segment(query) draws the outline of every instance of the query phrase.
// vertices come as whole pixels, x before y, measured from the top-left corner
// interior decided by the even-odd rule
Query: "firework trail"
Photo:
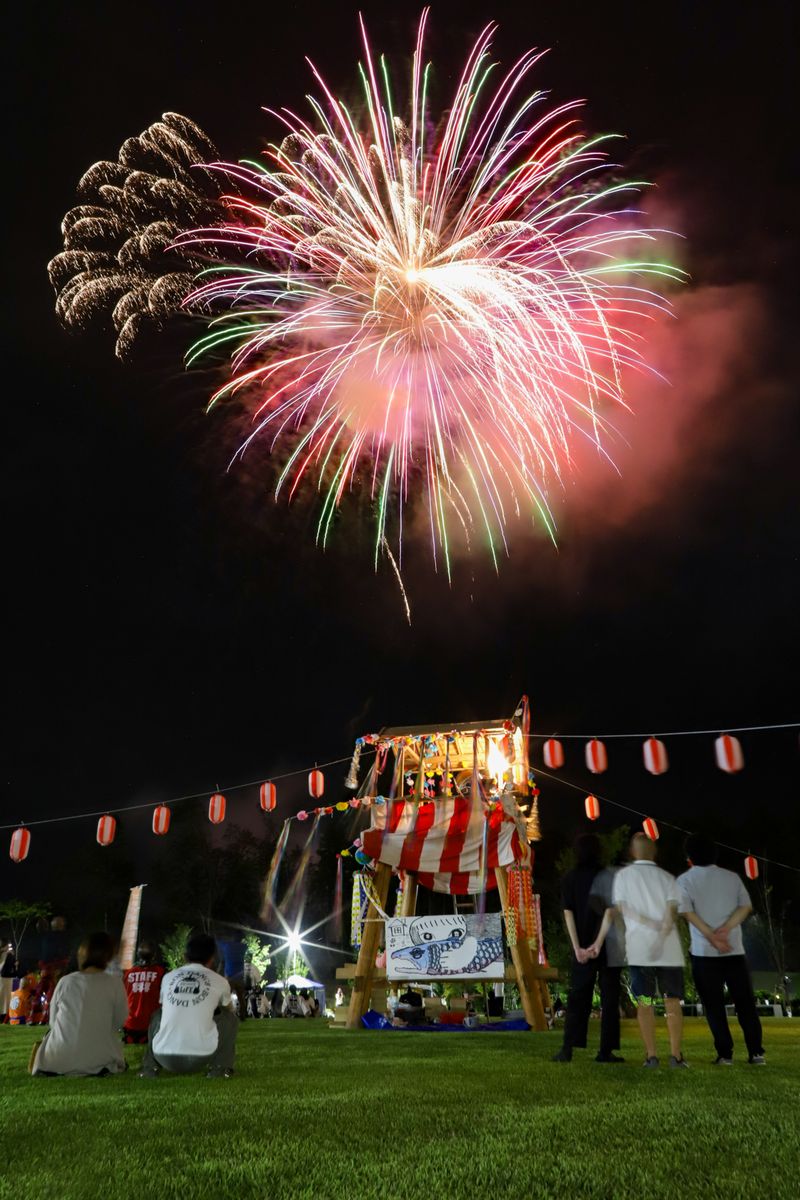
[[[137,137],[127,139],[119,150],[117,161],[98,161],[82,176],[77,189],[81,203],[66,214],[61,225],[65,248],[47,265],[50,279],[57,293],[56,310],[65,326],[82,328],[110,316],[116,333],[116,355],[122,359],[129,357],[136,339],[145,325],[160,325],[180,312],[197,273],[208,263],[209,253],[199,254],[174,246],[176,236],[195,225],[222,222],[227,214],[219,199],[224,189],[218,176],[198,164],[218,158],[218,151],[200,128],[187,118],[169,111]]]
[[[97,264],[68,259],[59,305],[69,320],[115,301],[115,324],[123,329],[184,285],[188,267],[210,257],[184,302],[189,311],[210,315],[210,326],[188,354],[190,364],[205,354],[230,356],[230,375],[210,404],[237,393],[253,411],[253,430],[240,451],[262,438],[281,463],[275,492],[292,498],[308,483],[322,496],[317,538],[324,545],[348,492],[366,493],[376,513],[375,561],[395,543],[392,566],[399,577],[409,506],[424,496],[434,561],[449,570],[454,536],[486,542],[497,566],[511,518],[540,519],[553,537],[547,494],[569,470],[576,438],[602,446],[615,406],[624,404],[623,373],[645,365],[641,351],[642,323],[668,308],[657,287],[681,274],[647,252],[662,231],[645,228],[634,206],[641,184],[620,181],[608,156],[609,137],[586,137],[577,119],[578,101],[548,108],[546,94],[527,87],[541,54],[531,49],[502,76],[489,59],[494,25],[487,26],[470,53],[449,105],[434,114],[432,68],[422,60],[427,9],[421,18],[407,90],[395,96],[386,60],[374,57],[362,23],[364,108],[351,113],[312,66],[318,88],[308,121],[284,108],[274,114],[286,135],[257,161],[213,163],[207,139],[194,128],[209,219],[190,217],[189,207],[172,217],[170,256],[185,256],[170,276],[148,262],[118,279],[114,256]],[[184,190],[193,178],[183,154],[168,154],[171,176]],[[143,239],[138,214],[115,258]]]

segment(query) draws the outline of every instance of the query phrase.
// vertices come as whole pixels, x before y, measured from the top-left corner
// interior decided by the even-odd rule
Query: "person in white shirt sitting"
[[[233,1011],[231,987],[228,981],[212,969],[218,958],[216,943],[210,935],[199,933],[190,937],[186,950],[186,964],[165,975],[161,984],[161,1009],[155,1012],[149,1026],[149,1039],[139,1076],[145,1078],[156,1078],[160,1070],[181,1074],[206,1073],[206,1078],[228,1078],[233,1074],[238,1021]]]
[[[128,1000],[121,978],[106,972],[115,950],[113,939],[105,931],[90,934],[78,951],[79,970],[64,976],[56,983],[49,1009],[49,1031],[33,1053],[30,1068],[34,1076],[91,1076],[121,1073],[126,1069],[120,1034],[128,1014]]]

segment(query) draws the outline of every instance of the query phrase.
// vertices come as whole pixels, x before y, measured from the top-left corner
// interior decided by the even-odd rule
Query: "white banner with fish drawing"
[[[386,950],[387,976],[389,980],[439,979],[443,978],[466,979],[504,979],[504,961],[501,918],[500,914],[475,915],[464,916],[394,917],[386,921]]]

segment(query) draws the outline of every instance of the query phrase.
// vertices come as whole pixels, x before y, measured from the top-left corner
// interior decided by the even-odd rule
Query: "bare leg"
[[[644,1042],[647,1058],[657,1057],[655,1035],[655,1017],[653,1008],[651,1004],[644,1004],[639,1001],[637,1008],[637,1018],[641,1037]]]
[[[682,1055],[683,1012],[680,1001],[674,997],[665,997],[665,1006],[671,1053],[674,1057],[680,1059]]]

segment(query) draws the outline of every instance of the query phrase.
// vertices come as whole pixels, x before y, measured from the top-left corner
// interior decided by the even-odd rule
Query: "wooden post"
[[[407,917],[415,915],[418,886],[418,881],[416,873],[408,872],[405,876],[403,888],[402,904],[400,916]]]
[[[522,1006],[528,1024],[537,1031],[546,1031],[547,1023],[538,982],[533,973],[534,966],[531,951],[526,941],[520,939],[511,949],[512,960],[515,968]],[[504,867],[496,867],[495,872],[498,891],[504,913],[508,914],[508,891],[507,872]]]
[[[361,944],[353,984],[346,1025],[348,1029],[361,1029],[361,1017],[367,1012],[370,996],[376,955],[380,939],[381,927],[379,915],[372,902],[368,906]],[[381,907],[385,908],[391,874],[391,866],[379,862],[374,875],[373,886]]]

